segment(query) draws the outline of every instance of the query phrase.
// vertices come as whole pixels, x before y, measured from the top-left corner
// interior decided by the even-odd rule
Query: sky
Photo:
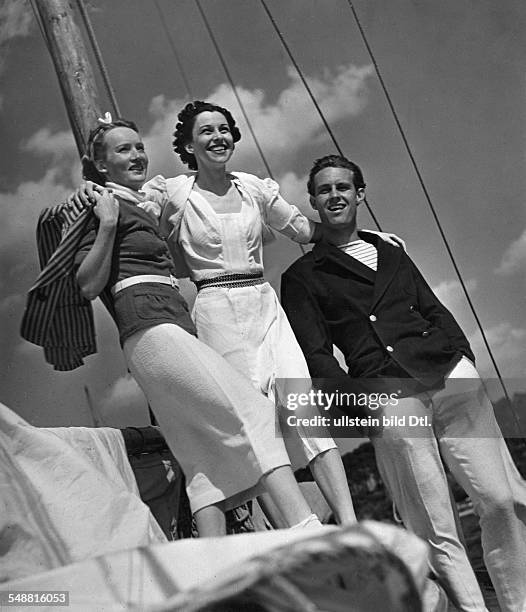
[[[525,268],[526,260],[526,70],[526,4],[521,0],[355,0],[354,4],[442,227],[509,392],[522,388],[526,372]],[[4,0],[0,8],[0,127],[3,171],[0,177],[0,400],[37,426],[93,425],[94,417],[111,427],[146,424],[145,401],[126,371],[112,322],[98,301],[95,305],[99,352],[70,374],[55,372],[45,363],[41,349],[21,339],[19,329],[27,291],[39,273],[34,232],[40,210],[61,201],[80,180],[79,162],[54,70],[28,1]],[[472,344],[481,374],[492,380],[495,372],[382,90],[346,0],[266,0],[342,150],[363,168],[369,201],[383,229],[404,237],[409,253],[446,306],[454,313]],[[150,174],[175,175],[184,170],[170,148],[177,112],[191,99],[207,99],[231,108],[243,135],[229,169],[267,174],[194,1],[85,0],[123,116],[138,122],[150,156]],[[334,146],[258,0],[200,0],[264,154],[284,196],[314,218],[306,196],[306,176],[314,159],[334,151]],[[282,238],[265,253],[267,277],[278,288],[280,273],[301,253],[298,246]],[[375,228],[367,212],[360,211],[359,226]],[[101,92],[101,108],[110,110],[108,100]],[[185,284],[185,293],[192,301],[192,289]],[[184,70],[183,78],[173,48]]]

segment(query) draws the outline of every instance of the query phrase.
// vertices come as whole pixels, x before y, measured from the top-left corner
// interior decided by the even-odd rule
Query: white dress
[[[145,185],[145,191],[149,188],[164,189],[167,197],[161,219],[161,232],[166,235],[172,253],[179,262],[178,275],[186,265],[188,275],[194,282],[227,274],[263,273],[263,236],[268,236],[272,228],[300,243],[309,243],[314,229],[313,223],[298,210],[280,197],[278,185],[270,179],[262,180],[250,174],[236,173],[231,177],[242,198],[241,211],[233,213],[216,213],[204,196],[193,190],[194,175],[185,175],[164,181],[157,177]],[[288,392],[309,392],[311,385],[308,368],[305,359],[275,292],[268,282],[256,285],[236,288],[206,287],[199,291],[192,312],[199,339],[221,355],[236,369],[249,378],[255,388],[271,399],[283,406]],[[337,447],[331,437],[308,438],[299,430],[306,456],[309,461],[322,452]]]

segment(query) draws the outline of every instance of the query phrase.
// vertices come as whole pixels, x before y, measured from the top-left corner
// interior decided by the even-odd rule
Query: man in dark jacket
[[[377,420],[369,432],[375,449],[379,470],[405,525],[430,543],[433,569],[455,605],[462,611],[485,610],[482,596],[458,535],[441,456],[469,495],[480,518],[485,559],[502,611],[522,610],[526,603],[524,568],[526,557],[526,485],[519,475],[508,452],[474,364],[474,356],[466,338],[450,312],[439,301],[405,251],[357,232],[357,208],[365,197],[365,185],[360,168],[342,156],[328,156],[317,160],[310,174],[308,188],[312,205],[319,213],[326,230],[325,239],[297,261],[282,276],[282,302],[309,365],[311,376],[320,380],[321,390],[349,389],[350,378],[385,391],[387,381],[397,380],[392,401],[368,410]],[[348,374],[332,353],[335,344],[345,356]]]

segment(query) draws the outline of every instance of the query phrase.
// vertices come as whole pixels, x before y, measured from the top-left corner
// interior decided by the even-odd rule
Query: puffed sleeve
[[[137,205],[158,220],[160,217],[166,203],[166,181],[162,175],[157,175],[142,186],[141,192],[147,197],[145,201]]]
[[[295,205],[290,204],[280,195],[278,182],[268,178],[263,180],[258,179],[252,183],[257,189],[256,197],[265,224],[286,236],[299,243],[306,244],[311,241],[315,227],[315,223],[302,214]]]
[[[184,174],[173,178],[166,179],[159,174],[145,184],[142,189],[147,197],[151,197],[154,202],[162,202],[162,210],[159,221],[159,230],[161,235],[166,241],[174,263],[177,278],[189,277],[189,271],[186,265],[182,251],[178,243],[180,226],[186,205],[194,180],[194,174]]]
[[[160,175],[156,175],[144,184],[141,190],[149,200],[155,203],[156,207],[158,207],[158,214],[155,215],[159,218],[160,228],[160,232],[165,238],[170,232],[172,227],[168,227],[166,220],[166,214],[164,214],[167,202],[167,182],[164,176]]]

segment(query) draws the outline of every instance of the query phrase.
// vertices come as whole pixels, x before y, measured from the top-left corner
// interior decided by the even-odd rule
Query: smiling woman
[[[148,161],[144,148],[144,145],[135,131],[127,127],[117,127],[109,132],[105,137],[105,157],[96,161],[99,172],[110,175],[116,183],[127,185],[134,189],[138,190],[145,181]]]

